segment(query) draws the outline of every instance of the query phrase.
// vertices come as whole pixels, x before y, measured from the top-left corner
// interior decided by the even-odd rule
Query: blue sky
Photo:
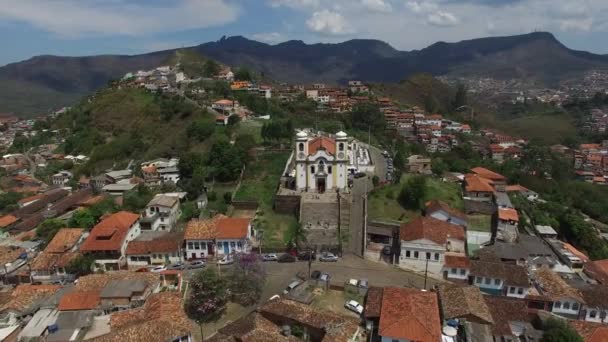
[[[0,41],[5,48],[0,53],[0,65],[22,60],[36,55],[47,54],[76,56],[98,54],[133,54],[198,44],[219,39],[224,35],[241,35],[272,44],[291,39],[302,40],[308,43],[321,42],[337,42],[355,38],[374,38],[386,41],[398,49],[407,50],[423,48],[437,41],[454,41],[482,37],[525,33],[537,30],[550,31],[569,47],[600,53],[608,53],[608,1],[604,0],[0,0]]]

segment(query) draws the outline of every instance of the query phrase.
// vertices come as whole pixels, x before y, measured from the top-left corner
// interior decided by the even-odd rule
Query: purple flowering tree
[[[228,285],[230,292],[231,300],[244,306],[252,305],[258,302],[261,296],[266,279],[266,274],[258,255],[253,253],[241,254],[235,256],[235,261],[233,266],[227,275]]]
[[[187,299],[185,305],[185,310],[188,316],[199,324],[201,331],[201,336],[203,335],[202,324],[208,322],[217,321],[225,311],[228,298],[226,282],[217,272],[214,268],[207,268],[192,275],[189,285],[189,290]]]

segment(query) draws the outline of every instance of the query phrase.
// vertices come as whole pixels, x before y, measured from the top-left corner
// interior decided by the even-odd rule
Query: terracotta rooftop
[[[581,303],[585,303],[582,294],[579,290],[572,287],[563,279],[558,274],[547,268],[539,268],[534,274],[534,279],[538,286],[542,296],[549,298],[552,300],[560,300],[564,298],[568,298],[573,299]]]
[[[309,155],[315,154],[319,150],[324,150],[331,155],[335,155],[336,149],[336,144],[335,140],[324,136],[320,136],[309,141],[308,144],[308,151]]]
[[[153,286],[160,282],[159,275],[155,273],[145,272],[115,271],[112,271],[101,274],[92,274],[80,277],[78,282],[75,286],[78,291],[95,291],[93,290],[101,291],[111,282],[117,280],[143,280],[149,285]]]
[[[442,210],[446,212],[450,215],[461,219],[466,221],[467,217],[465,214],[458,210],[449,206],[448,204],[442,201],[438,200],[430,200],[425,205],[425,213],[427,216],[437,211]]]
[[[258,311],[265,316],[268,314],[290,319],[299,323],[326,332],[322,341],[346,341],[353,337],[359,331],[358,320],[349,317],[338,315],[332,312],[317,310],[307,305],[286,299],[277,299],[266,302]]]
[[[492,181],[478,176],[474,174],[465,174],[465,190],[468,192],[494,192],[494,188],[492,184]]]
[[[247,237],[250,219],[246,218],[230,218],[220,214],[210,219],[204,220],[192,220],[187,224],[184,235],[184,240],[202,240],[225,239],[242,239]]]
[[[122,341],[137,342],[160,341],[172,341],[178,338],[189,335],[195,328],[193,322],[189,320],[184,311],[180,297],[178,293],[168,292],[161,292],[150,296],[142,307],[134,309],[122,311],[111,314],[110,321],[111,333],[93,339],[90,341],[99,342],[111,342]]]
[[[506,187],[506,191],[509,192],[523,192],[528,191],[530,190],[521,185],[517,184],[513,185],[507,185]]]
[[[577,257],[583,262],[585,263],[589,261],[590,260],[588,256],[576,248],[572,245],[566,242],[563,242],[562,245],[566,250],[573,254]]]
[[[498,217],[500,220],[507,221],[513,221],[518,222],[519,218],[517,210],[510,208],[499,208],[498,211]]]
[[[590,307],[608,308],[608,287],[603,285],[593,284],[585,284],[587,285],[578,288],[583,297],[585,303]]]
[[[1,217],[0,218],[0,228],[4,228],[9,226],[14,223],[18,220],[18,218],[12,215],[5,215]]]
[[[21,311],[27,310],[35,301],[50,297],[60,289],[60,286],[56,285],[37,285],[23,284],[17,286],[11,294],[9,301],[0,309],[0,311],[12,310]]]
[[[160,236],[156,236],[150,239],[146,238],[147,233],[142,233],[139,237],[129,243],[126,250],[126,255],[144,255],[154,253],[170,253],[178,251],[182,245],[183,237],[183,232],[170,232]]]
[[[608,341],[608,326],[605,324],[588,322],[584,321],[568,321],[569,325],[575,329],[585,342],[603,342]]]
[[[508,264],[500,262],[493,262],[477,260],[470,260],[471,265],[470,274],[473,276],[502,279],[507,285],[517,286],[526,288],[530,286],[528,275],[525,267],[517,265]]]
[[[438,293],[440,300],[444,319],[450,319],[465,318],[469,321],[473,321],[483,324],[493,324],[494,321],[484,299],[484,296],[478,288],[474,286],[469,286],[463,287],[451,284],[439,285]]]
[[[602,259],[604,260],[599,260],[587,262],[584,266],[584,272],[588,275],[596,280],[600,283],[604,285],[608,285],[608,259]]]
[[[435,342],[441,340],[441,326],[437,294],[433,292],[425,292],[414,289],[386,287],[383,292],[381,313],[378,334],[384,337],[395,339],[401,339],[425,342]]]
[[[402,224],[400,230],[400,239],[404,241],[412,241],[420,239],[428,239],[440,245],[445,245],[449,238],[465,241],[465,232],[463,227],[451,224],[443,221],[428,217],[420,217],[408,223]]]
[[[62,311],[89,310],[97,308],[100,304],[100,300],[99,291],[74,291],[63,295],[59,302],[57,310]]]
[[[492,333],[496,336],[511,336],[512,332],[510,322],[530,322],[530,318],[528,314],[528,307],[525,300],[503,296],[496,296],[484,295],[484,299],[494,320],[494,324],[492,327]]]
[[[36,194],[38,195],[29,196],[22,199],[17,202],[21,205],[31,202],[44,198],[46,196],[43,194]]]
[[[63,253],[73,248],[80,239],[85,230],[81,228],[61,228],[49,243],[43,252],[52,253]]]
[[[54,267],[65,267],[81,253],[76,252],[54,253],[49,253],[45,251],[36,256],[31,263],[31,269],[34,271],[46,271],[50,270]]]
[[[0,246],[0,265],[4,265],[8,263],[11,263],[18,259],[25,251],[23,248],[17,247],[4,246]]]
[[[483,178],[488,179],[494,181],[503,181],[507,179],[502,175],[488,169],[481,167],[476,167],[470,170],[472,171],[472,172]]]
[[[154,206],[160,206],[170,208],[177,204],[179,202],[179,198],[176,196],[169,196],[164,194],[160,194],[156,196],[148,203],[147,207]]]
[[[256,312],[253,312],[231,323],[218,331],[221,335],[233,337],[238,341],[261,342],[266,342],[301,341],[294,336],[284,336],[281,332],[281,327],[276,325],[271,321],[265,318],[260,314]]]
[[[122,211],[111,215],[100,222],[91,230],[90,234],[80,248],[81,252],[94,251],[117,251],[121,249],[122,244],[128,233],[130,227],[139,219],[140,215],[124,211]]]
[[[464,255],[458,254],[454,254],[446,253],[445,257],[444,258],[444,263],[445,267],[458,268],[466,269],[470,268],[470,261],[468,257]]]

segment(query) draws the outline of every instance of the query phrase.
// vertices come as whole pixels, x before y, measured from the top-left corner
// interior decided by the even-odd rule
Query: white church
[[[349,169],[350,160],[349,155],[350,148],[346,133],[338,132],[333,139],[322,135],[311,137],[304,131],[301,131],[296,134],[295,159],[295,177],[296,189],[300,191],[315,192],[319,193],[346,189],[348,185]]]

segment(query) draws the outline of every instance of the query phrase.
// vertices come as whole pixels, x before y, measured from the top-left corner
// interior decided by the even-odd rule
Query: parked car
[[[390,256],[392,254],[392,250],[391,246],[384,246],[382,250],[382,254],[388,256]]]
[[[283,292],[283,294],[287,294],[297,287],[302,283],[300,280],[295,280],[288,285]]]
[[[227,265],[235,263],[233,258],[229,256],[226,256],[216,262],[220,265]]]
[[[319,259],[319,261],[324,262],[336,262],[338,261],[338,257],[331,253],[324,253]]]
[[[367,279],[361,279],[360,281],[359,279],[359,283],[358,285],[360,288],[367,289],[369,288],[369,284]]]
[[[205,266],[205,262],[201,260],[198,260],[190,262],[187,266],[188,269],[197,269],[204,268]]]
[[[352,279],[352,278],[348,280],[348,284],[355,287],[358,287],[359,281],[356,279]]]
[[[327,273],[322,273],[319,277],[319,279],[318,280],[326,282],[329,282],[330,278],[330,275]]]
[[[180,263],[178,263],[170,265],[166,268],[169,270],[183,270],[184,268],[184,264]]]
[[[293,256],[293,255],[286,253],[280,256],[277,261],[280,263],[291,263],[296,261],[296,257]]]
[[[355,174],[355,178],[362,178],[366,177],[366,174],[363,172],[359,172]]]
[[[345,308],[356,313],[360,315],[361,314],[363,313],[363,306],[356,301],[352,300],[345,302]]]
[[[305,261],[312,260],[316,260],[316,253],[313,251],[300,251],[299,253],[298,251],[297,258],[299,260],[307,260]]]
[[[160,266],[157,266],[151,269],[150,272],[157,273],[159,273],[167,269],[168,268],[164,265]]]
[[[313,271],[312,271],[311,275],[311,279],[319,279],[321,275],[321,272],[317,270]]]
[[[278,259],[278,258],[277,254],[273,253],[269,253],[271,254],[267,254],[263,255],[262,260],[265,261],[277,261]]]

